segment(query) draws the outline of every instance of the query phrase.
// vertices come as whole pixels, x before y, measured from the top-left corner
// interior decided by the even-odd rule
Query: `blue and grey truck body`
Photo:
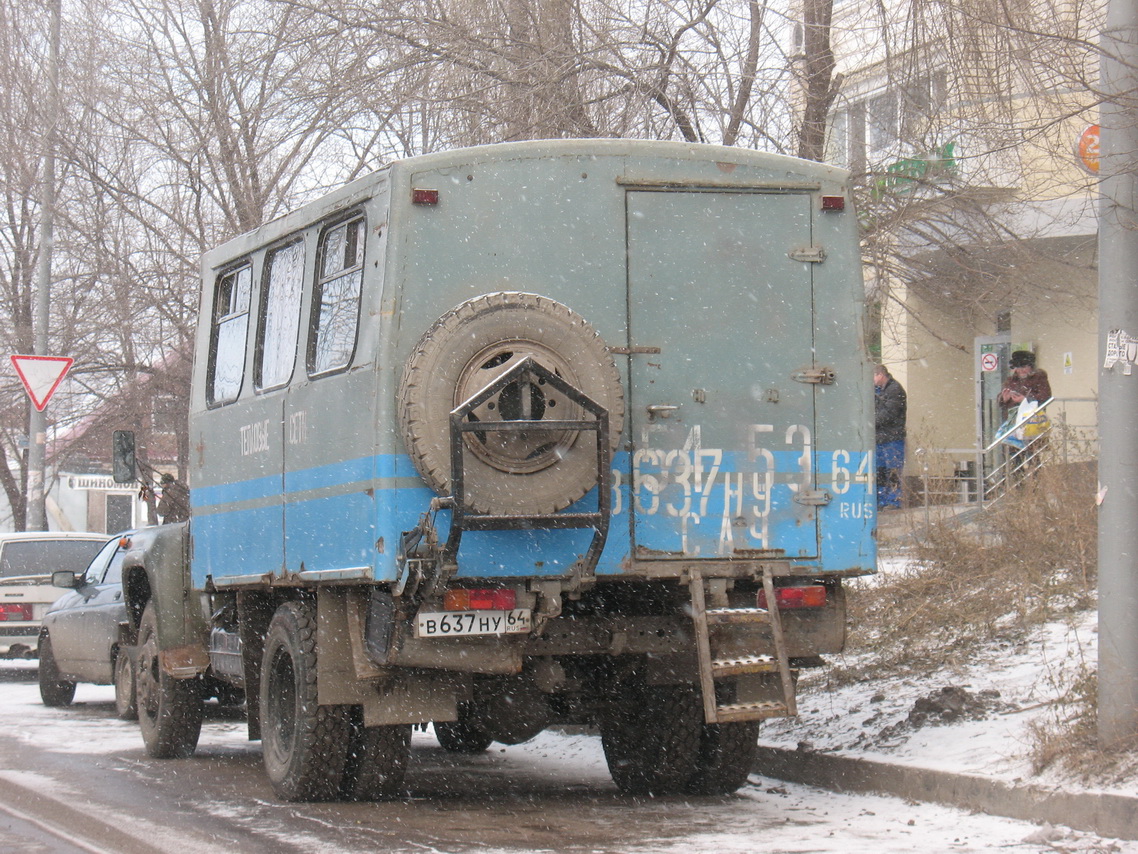
[[[615,781],[625,792],[729,792],[746,780],[760,719],[793,713],[796,672],[843,648],[845,625],[843,579],[875,571],[872,394],[861,319],[863,290],[848,176],[826,165],[742,150],[659,141],[532,141],[446,152],[399,161],[206,254],[190,418],[192,521],[177,535],[187,538],[184,595],[163,597],[143,554],[128,587],[140,626],[140,691],[150,699],[142,726],[156,756],[193,750],[194,681],[223,680],[246,690],[251,737],[263,739],[267,771],[279,795],[291,799],[390,797],[400,790],[410,726],[430,722],[449,750],[479,750],[496,740],[514,744],[557,722],[598,725]]]

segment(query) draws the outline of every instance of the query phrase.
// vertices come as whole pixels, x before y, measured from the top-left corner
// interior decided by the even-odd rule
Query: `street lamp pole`
[[[1138,377],[1127,342],[1138,337],[1138,143],[1138,106],[1135,69],[1138,65],[1138,5],[1131,0],[1110,0],[1102,39],[1101,80],[1102,89],[1100,174],[1102,178],[1099,229],[1099,335],[1100,339],[1099,400],[1100,439],[1098,540],[1099,584],[1098,737],[1103,748],[1118,748],[1138,734],[1138,553]]]

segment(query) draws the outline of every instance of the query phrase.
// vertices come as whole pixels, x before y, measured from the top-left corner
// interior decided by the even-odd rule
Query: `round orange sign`
[[[1080,163],[1086,171],[1092,174],[1098,174],[1099,170],[1100,146],[1100,128],[1099,124],[1093,124],[1084,129],[1078,138],[1076,152]]]

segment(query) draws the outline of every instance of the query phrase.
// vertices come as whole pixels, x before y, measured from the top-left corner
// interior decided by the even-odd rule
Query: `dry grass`
[[[1003,500],[970,519],[959,517],[912,533],[906,553],[911,562],[911,570],[872,581],[872,593],[851,596],[849,653],[866,653],[851,680],[875,671],[926,673],[942,669],[991,644],[1016,643],[1039,624],[1094,607],[1097,539],[1093,470],[1086,466],[1049,466]]]
[[[940,676],[995,648],[1018,646],[1040,624],[1074,617],[1096,607],[1097,533],[1094,466],[1085,464],[1062,466],[1052,464],[1003,500],[970,519],[957,519],[912,532],[906,539],[910,570],[872,580],[850,598],[850,634],[845,665],[836,664],[827,676],[831,685],[884,675]],[[1052,674],[1054,702],[1032,728],[1032,760],[1037,771],[1057,767],[1099,781],[1133,772],[1138,753],[1100,751],[1095,740],[1096,682],[1093,661],[1062,662]]]

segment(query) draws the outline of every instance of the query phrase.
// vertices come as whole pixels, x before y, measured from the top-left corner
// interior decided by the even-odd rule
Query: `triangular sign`
[[[60,357],[25,355],[11,355],[10,359],[31,400],[37,411],[43,411],[75,360],[68,357]]]

